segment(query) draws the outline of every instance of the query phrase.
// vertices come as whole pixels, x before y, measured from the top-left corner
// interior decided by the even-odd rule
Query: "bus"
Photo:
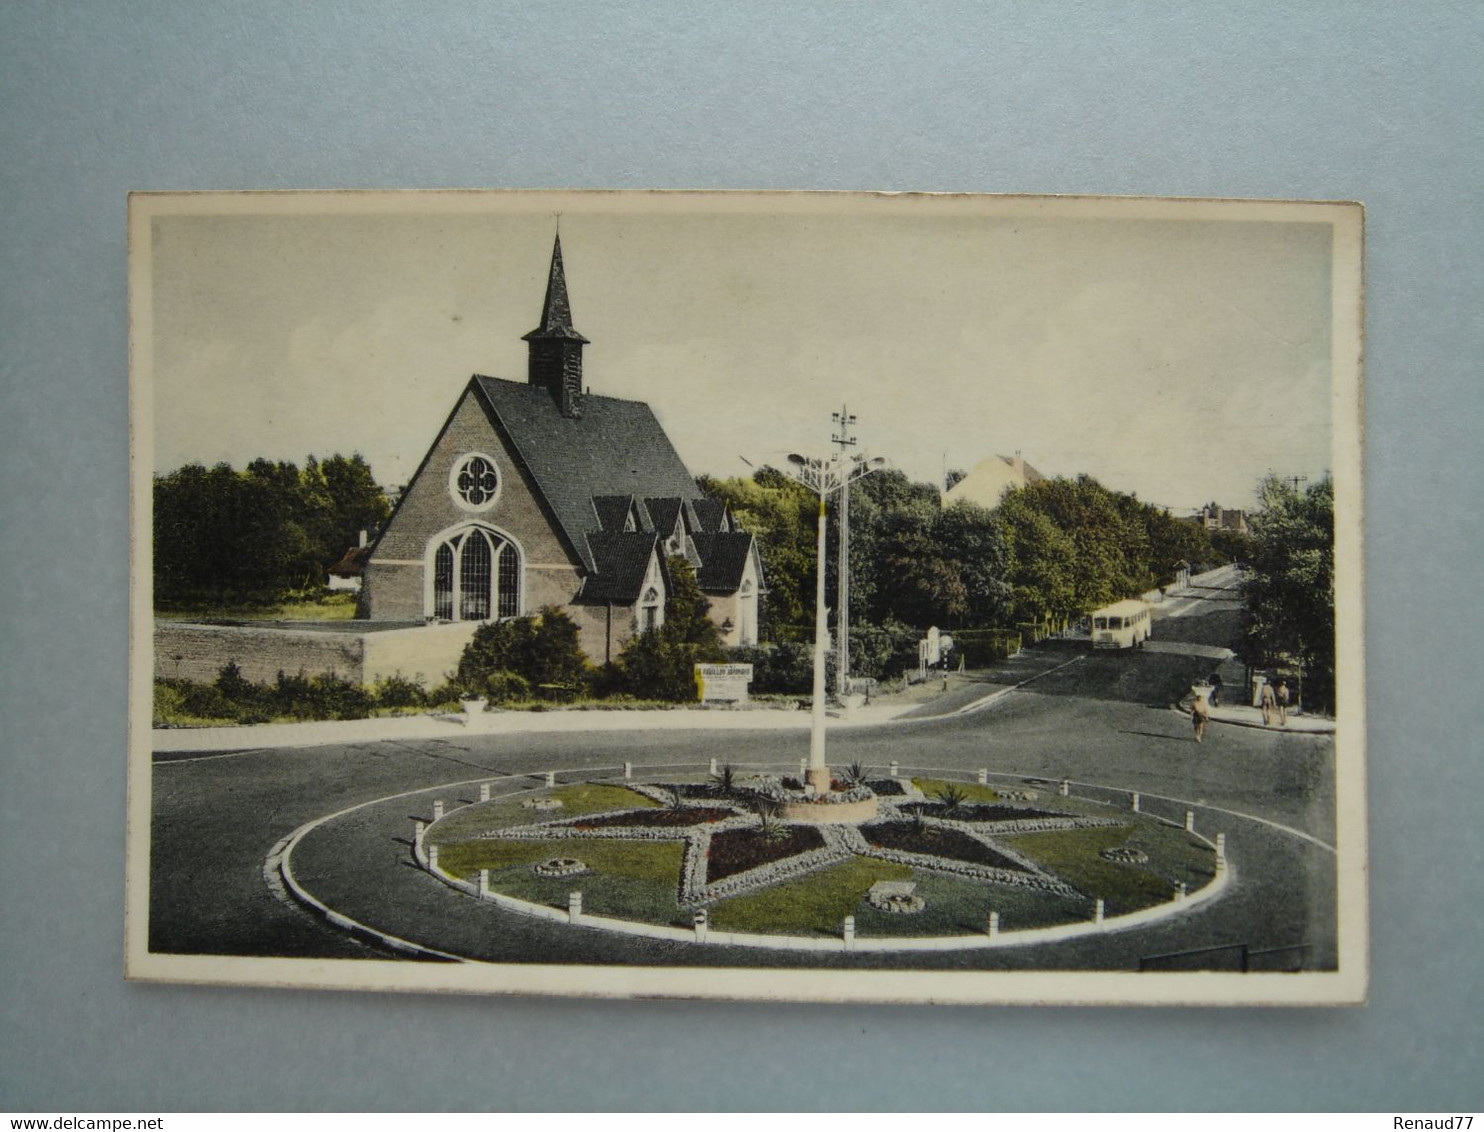
[[[1094,648],[1119,649],[1138,647],[1151,636],[1151,607],[1149,603],[1134,598],[1111,604],[1093,611],[1090,615],[1091,640]]]

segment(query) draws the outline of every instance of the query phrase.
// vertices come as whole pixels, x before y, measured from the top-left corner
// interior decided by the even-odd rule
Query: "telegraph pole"
[[[837,696],[843,697],[848,691],[849,654],[848,649],[849,602],[849,478],[842,480],[840,489],[837,627]],[[857,419],[848,413],[848,407],[842,403],[841,411],[831,415],[837,428],[831,439],[838,448],[842,460],[847,449],[856,445],[856,439],[850,428]]]

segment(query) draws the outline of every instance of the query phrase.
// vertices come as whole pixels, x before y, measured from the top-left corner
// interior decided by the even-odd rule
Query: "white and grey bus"
[[[1151,605],[1136,598],[1117,602],[1093,611],[1090,615],[1091,640],[1094,648],[1121,649],[1140,646],[1151,634]]]

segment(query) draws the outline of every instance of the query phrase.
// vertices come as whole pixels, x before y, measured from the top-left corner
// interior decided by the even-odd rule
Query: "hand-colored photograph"
[[[1349,203],[908,194],[579,192],[137,193],[129,199],[133,548],[127,970],[137,980],[484,993],[885,1002],[1327,1004],[1363,1002],[1367,975],[1361,545],[1362,207]]]

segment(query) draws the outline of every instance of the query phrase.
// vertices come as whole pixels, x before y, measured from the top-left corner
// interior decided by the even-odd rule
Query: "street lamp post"
[[[846,458],[841,455],[825,458],[789,454],[788,459],[795,478],[818,493],[816,602],[812,708],[810,750],[806,781],[816,792],[825,793],[830,791],[831,777],[825,758],[825,662],[828,638],[825,573],[827,500],[830,494],[845,487],[848,483],[884,466],[883,458],[868,458],[863,454]]]
[[[841,485],[838,515],[838,535],[839,547],[837,563],[838,589],[836,617],[837,695],[842,698],[849,692],[849,594],[850,572],[849,541],[850,506],[850,488],[848,480]],[[841,410],[832,416],[839,430],[832,436],[832,442],[839,447],[839,454],[842,459],[847,449],[856,446],[856,439],[851,429],[857,418],[848,412],[848,406],[842,404]]]

